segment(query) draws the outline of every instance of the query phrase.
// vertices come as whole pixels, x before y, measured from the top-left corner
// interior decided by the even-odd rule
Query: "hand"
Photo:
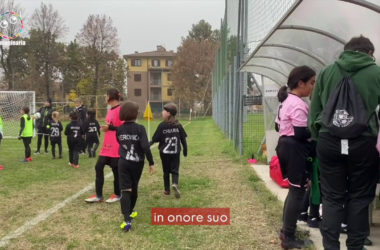
[[[310,179],[309,181],[308,179],[306,186],[308,189],[310,188],[312,184]]]
[[[184,151],[183,154],[184,157],[187,157],[187,152]]]
[[[20,136],[18,136],[18,140],[21,140],[23,138]]]
[[[109,129],[109,125],[102,125],[100,130],[104,132],[107,132]]]
[[[149,173],[152,175],[155,171],[155,166],[154,165],[150,165],[149,168]]]

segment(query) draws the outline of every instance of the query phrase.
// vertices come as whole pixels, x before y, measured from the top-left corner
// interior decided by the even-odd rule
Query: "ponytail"
[[[282,86],[279,90],[277,94],[278,101],[281,103],[286,100],[286,99],[288,96],[287,86]]]

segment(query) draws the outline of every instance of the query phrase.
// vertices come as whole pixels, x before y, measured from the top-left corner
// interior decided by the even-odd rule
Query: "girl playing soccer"
[[[101,127],[101,131],[105,132],[103,142],[102,148],[101,148],[98,160],[95,166],[96,176],[95,186],[96,188],[96,194],[84,200],[89,203],[100,202],[104,201],[103,200],[104,168],[106,164],[111,167],[114,177],[114,193],[106,201],[107,203],[111,203],[119,201],[121,197],[119,183],[118,170],[119,148],[119,144],[116,139],[116,131],[119,126],[123,124],[123,121],[119,120],[120,104],[121,95],[119,91],[115,89],[109,89],[107,92],[107,98],[106,96],[107,103],[112,107],[108,111],[106,117],[106,125]]]
[[[78,113],[76,112],[71,112],[70,115],[71,122],[66,126],[65,130],[65,134],[67,137],[67,142],[69,150],[69,165],[75,168],[79,168],[79,154],[81,147],[81,142],[83,139],[83,135],[84,135],[82,127],[78,120]]]
[[[56,157],[55,150],[55,146],[58,145],[59,153],[59,158],[62,158],[62,134],[63,128],[62,124],[59,120],[59,112],[55,111],[52,114],[52,120],[50,123],[50,137],[52,152],[53,159],[57,158]]]
[[[100,130],[100,126],[98,122],[95,117],[96,117],[96,112],[90,109],[87,113],[87,118],[85,122],[84,123],[84,127],[86,143],[88,151],[89,157],[95,157],[96,151],[99,145]]]
[[[164,120],[158,127],[153,136],[151,143],[159,142],[159,146],[160,156],[162,163],[163,168],[164,190],[165,195],[170,195],[170,173],[172,176],[172,187],[175,193],[175,198],[180,198],[180,193],[178,183],[179,175],[180,155],[181,147],[180,143],[182,143],[183,149],[183,154],[186,158],[187,154],[187,144],[186,140],[187,134],[182,126],[175,117],[177,110],[177,106],[173,103],[167,103],[164,107],[162,112],[162,116]]]
[[[283,224],[280,236],[281,244],[284,249],[298,248],[302,248],[308,245],[309,242],[296,238],[295,234],[297,218],[301,211],[302,207],[302,203],[309,180],[311,171],[308,167],[307,159],[312,152],[311,135],[307,126],[308,110],[309,112],[308,104],[300,98],[310,96],[315,82],[315,71],[306,66],[301,66],[293,69],[289,75],[287,85],[280,88],[278,95],[279,100],[281,103],[278,113],[277,119],[280,136],[276,150],[280,163],[283,176],[289,180],[290,185],[288,194],[284,205],[283,216]],[[290,92],[286,91],[289,87]]]
[[[30,115],[29,114],[29,108],[27,107],[23,107],[21,111],[22,116],[20,119],[20,130],[18,139],[21,140],[22,138],[25,149],[25,158],[21,161],[24,162],[28,162],[32,161],[31,154],[31,150],[30,146],[33,135],[33,131],[34,127],[33,125],[33,121]]]
[[[138,185],[143,169],[145,156],[147,157],[150,168],[150,173],[153,174],[154,170],[154,164],[151,151],[150,150],[150,146],[144,126],[140,125],[135,122],[138,114],[138,107],[137,103],[128,101],[123,104],[120,111],[120,120],[123,120],[125,123],[117,129],[117,141],[119,142],[120,146],[119,150],[120,158],[118,162],[118,167],[120,183],[120,187],[122,195],[121,202],[120,200],[122,214],[124,215],[124,221],[121,225],[122,229],[127,232],[131,229],[131,222],[133,217],[137,216],[137,212],[132,213],[136,203],[138,195]]]

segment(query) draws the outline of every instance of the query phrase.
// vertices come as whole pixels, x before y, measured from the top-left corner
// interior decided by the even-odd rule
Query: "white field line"
[[[18,238],[20,236],[32,228],[48,218],[50,216],[55,213],[60,209],[66,206],[67,204],[76,199],[83,194],[89,191],[93,188],[94,184],[95,183],[92,183],[87,186],[78,192],[51,208],[41,213],[15,230],[2,238],[1,237],[0,243],[0,247],[4,247],[8,245],[12,239]],[[105,176],[105,180],[106,179],[110,178],[113,174],[112,172]],[[182,127],[184,127],[190,124],[192,122],[188,122]],[[152,146],[150,147],[153,148],[158,145],[156,144]]]

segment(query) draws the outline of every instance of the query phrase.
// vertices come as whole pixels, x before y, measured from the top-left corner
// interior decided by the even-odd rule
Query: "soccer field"
[[[84,199],[94,193],[95,163],[96,159],[89,159],[87,155],[80,157],[79,170],[68,166],[68,154],[66,142],[64,137],[64,159],[52,160],[51,153],[34,156],[32,163],[22,163],[18,161],[23,158],[23,147],[21,141],[9,139],[3,141],[0,150],[0,163],[5,167],[0,172],[0,242],[8,235],[58,204],[77,193],[88,185],[92,185],[91,190],[80,195],[52,214],[44,220],[11,241],[6,247],[10,249],[93,249],[208,249],[279,249],[277,231],[280,226],[282,209],[279,201],[266,190],[261,180],[257,178],[247,163],[234,153],[233,148],[211,119],[209,118],[190,122],[182,121],[188,134],[189,156],[181,159],[180,178],[181,199],[177,199],[173,196],[163,196],[162,170],[157,147],[152,149],[156,167],[156,173],[150,176],[146,165],[139,186],[139,197],[136,208],[140,215],[133,221],[131,232],[125,233],[120,230],[119,226],[123,219],[119,203],[85,204]],[[231,226],[151,226],[151,211],[153,207],[225,207],[231,209]],[[105,181],[104,188],[105,198],[112,194],[112,177]],[[151,136],[160,121],[152,121]],[[32,151],[36,149],[36,137],[32,144]],[[105,175],[111,172],[106,166]]]

